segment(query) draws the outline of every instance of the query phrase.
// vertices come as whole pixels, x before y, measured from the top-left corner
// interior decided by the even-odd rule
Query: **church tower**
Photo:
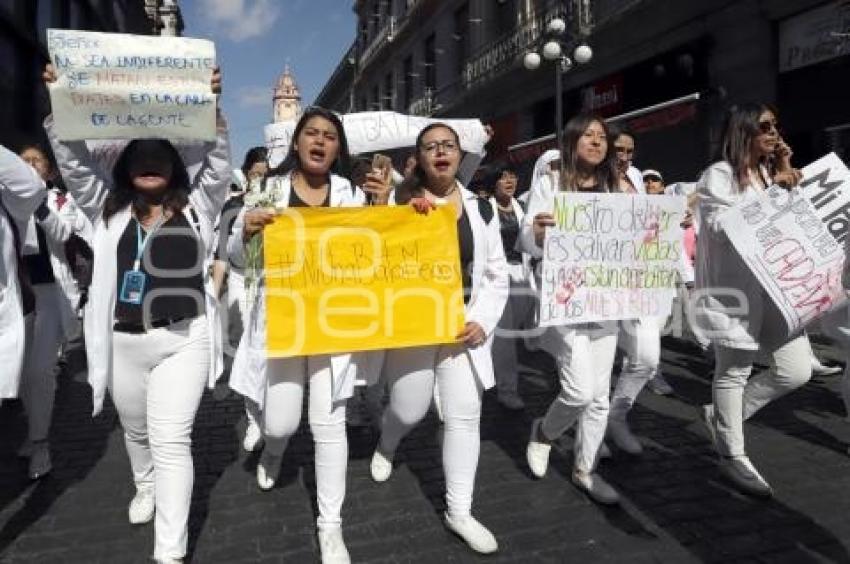
[[[288,64],[287,64],[275,87],[273,100],[274,122],[282,122],[295,121],[300,118],[302,112],[300,92]]]

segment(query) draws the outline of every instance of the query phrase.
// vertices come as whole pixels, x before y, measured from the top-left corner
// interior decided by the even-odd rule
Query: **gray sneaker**
[[[772,496],[773,492],[771,487],[757,471],[749,460],[747,456],[736,456],[734,457],[721,457],[720,466],[721,473],[734,484],[739,491],[748,494],[763,497],[768,497]]]
[[[615,489],[596,473],[589,473],[577,470],[573,470],[572,481],[577,487],[588,495],[595,502],[605,505],[615,505],[619,503],[619,495]]]

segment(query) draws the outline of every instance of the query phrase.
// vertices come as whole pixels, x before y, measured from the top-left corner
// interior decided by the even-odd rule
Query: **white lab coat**
[[[0,399],[17,397],[25,346],[25,329],[20,290],[17,275],[17,256],[10,218],[15,222],[18,232],[23,240],[27,222],[44,198],[45,185],[36,172],[15,154],[0,145],[0,366]]]
[[[700,327],[712,333],[711,340],[726,347],[747,350],[772,349],[786,341],[783,324],[762,323],[766,316],[781,320],[781,315],[742,259],[723,230],[719,219],[722,213],[740,202],[753,192],[752,188],[741,189],[729,163],[722,161],[712,165],[705,170],[697,184],[697,191],[699,198],[698,215],[701,228],[697,242],[695,285],[700,292],[695,305],[695,316]],[[736,297],[730,295],[727,289],[732,289],[742,292],[747,302],[745,309]]]
[[[251,309],[246,326],[235,355],[229,382],[230,388],[255,402],[262,410],[264,402],[267,383],[266,367],[267,357],[266,345],[265,298],[264,280],[259,280],[258,285],[257,300],[250,305]],[[333,401],[335,402],[352,397],[357,373],[357,358],[367,353],[343,353],[330,356],[333,382]],[[354,187],[344,178],[331,174],[329,201],[330,207],[359,207],[365,203],[365,194],[358,188]],[[245,212],[250,211],[244,206],[236,219],[228,243],[228,254],[232,265],[238,269],[245,269],[244,244],[242,238]],[[282,206],[288,205],[291,191],[291,175],[268,178],[267,184],[271,190],[271,183],[277,183],[281,196],[279,201]]]
[[[108,225],[103,221],[103,208],[111,182],[97,175],[84,142],[66,142],[57,140],[52,127],[52,116],[47,117],[45,124],[62,177],[80,208],[94,225],[93,243],[94,263],[90,293],[92,298],[86,306],[84,322],[89,382],[93,391],[93,416],[101,411],[108,381],[112,371],[112,342],[117,285],[116,251],[120,238],[132,217],[129,206],[110,218]],[[194,178],[188,205],[183,211],[188,223],[195,229],[205,249],[203,270],[204,276],[206,317],[210,338],[210,368],[208,383],[211,388],[223,370],[222,348],[218,304],[210,274],[212,257],[217,241],[214,231],[214,225],[223,206],[231,181],[230,154],[226,122],[220,115],[217,125],[218,136],[215,142],[206,144],[207,152],[200,169]]]

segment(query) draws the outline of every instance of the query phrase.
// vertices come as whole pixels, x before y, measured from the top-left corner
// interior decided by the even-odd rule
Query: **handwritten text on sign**
[[[414,146],[417,135],[425,126],[435,122],[446,123],[458,132],[462,149],[467,152],[481,154],[488,137],[481,122],[476,119],[436,119],[405,115],[389,111],[375,111],[342,115],[342,120],[346,135],[350,152],[357,154]],[[271,166],[277,166],[286,156],[295,126],[295,122],[268,124],[264,129],[266,145],[270,152],[269,161]]]
[[[215,50],[212,42],[198,39],[102,33],[48,29],[48,47],[51,60],[58,74],[58,80],[49,87],[57,135],[63,140],[145,138],[156,137],[209,140],[215,139],[215,96],[211,90],[210,82],[215,64]]]
[[[801,190],[786,190],[774,185],[766,191],[753,196],[724,213],[720,221],[729,239],[783,315],[789,335],[844,302],[844,292],[841,286],[841,277],[844,260],[844,251],[818,215],[816,209]]]
[[[294,208],[284,211],[265,231],[264,239],[267,322],[267,355],[274,358],[405,347],[454,342],[465,322],[456,221],[452,207],[443,206],[425,216],[406,206],[396,207],[319,209]]]
[[[680,226],[685,210],[685,198],[677,196],[632,196],[620,194],[586,194],[570,192],[556,194],[553,211],[556,226],[547,229],[544,246],[540,314],[540,326],[553,326],[598,321],[669,315],[682,254],[682,231]]]

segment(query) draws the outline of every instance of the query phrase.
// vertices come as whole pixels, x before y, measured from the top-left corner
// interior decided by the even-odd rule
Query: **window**
[[[518,20],[518,13],[516,4],[516,0],[498,0],[495,7],[496,13],[495,24],[496,22],[495,37],[501,37],[512,31],[517,26]]]
[[[392,71],[385,76],[384,87],[384,95],[382,107],[384,109],[395,110],[395,92],[394,77]]]
[[[414,75],[413,70],[413,60],[412,55],[405,58],[403,65],[403,111],[409,111],[409,108],[413,100]]]
[[[469,56],[469,47],[470,43],[469,32],[469,7],[468,2],[464,2],[462,6],[455,11],[454,16],[454,32],[452,37],[455,43],[456,65],[458,74],[462,74],[467,60]]]
[[[425,39],[425,58],[424,62],[425,70],[425,88],[433,91],[436,90],[437,82],[437,68],[436,35],[433,33]]]

